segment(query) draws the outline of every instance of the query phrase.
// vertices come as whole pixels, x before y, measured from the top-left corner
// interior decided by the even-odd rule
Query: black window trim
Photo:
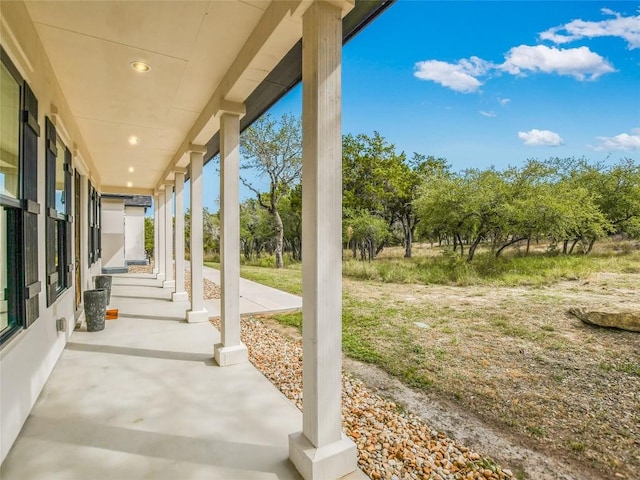
[[[71,181],[73,170],[71,163],[71,153],[62,138],[57,134],[56,127],[50,119],[46,116],[45,121],[46,150],[45,187],[46,256],[46,266],[47,306],[51,306],[60,296],[72,286],[72,277],[69,266],[72,265],[71,250],[71,229],[72,215],[70,210],[73,206],[66,200],[65,205],[65,211],[61,213],[57,212],[55,203],[56,185],[56,165],[58,154],[58,143],[63,147],[64,161],[63,173],[64,177],[64,196],[71,198],[72,194],[72,189]],[[56,266],[56,245],[58,263]]]
[[[0,205],[7,207],[7,243],[9,251],[7,253],[7,267],[10,275],[14,273],[13,278],[9,278],[11,288],[9,292],[9,308],[13,313],[17,321],[0,333],[0,346],[5,346],[22,331],[36,321],[39,316],[39,302],[38,298],[41,288],[39,277],[37,240],[38,236],[38,216],[40,212],[37,196],[38,139],[40,132],[38,121],[38,103],[35,96],[5,50],[0,45],[0,61],[9,72],[19,86],[20,92],[20,101],[18,137],[18,199],[0,194]]]

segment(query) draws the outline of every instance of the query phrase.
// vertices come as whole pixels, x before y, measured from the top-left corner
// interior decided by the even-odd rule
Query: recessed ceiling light
[[[129,167],[128,170],[131,174],[132,173],[134,172],[134,167]]]
[[[132,187],[132,182],[127,182],[127,187]]]
[[[149,65],[143,62],[139,61],[135,61],[130,64],[133,69],[139,72],[148,72],[151,68]]]
[[[134,136],[130,136],[128,140],[131,145],[135,145],[139,143],[140,141],[140,139],[138,137]]]

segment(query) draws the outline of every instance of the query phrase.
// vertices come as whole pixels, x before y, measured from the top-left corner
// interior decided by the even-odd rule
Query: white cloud
[[[420,79],[433,81],[458,92],[467,93],[471,93],[477,91],[483,83],[475,77],[486,74],[491,68],[489,63],[477,57],[472,57],[468,59],[463,59],[455,64],[434,60],[416,62],[414,76]]]
[[[603,8],[601,13],[615,17],[597,22],[577,19],[563,25],[555,27],[539,34],[540,40],[548,40],[558,44],[562,44],[585,38],[603,37],[608,36],[619,37],[627,41],[628,49],[634,49],[640,47],[640,15],[626,17],[616,12],[609,9]]]
[[[533,129],[527,132],[519,131],[517,136],[523,141],[525,145],[534,146],[558,146],[564,143],[563,139],[557,133],[547,130]]]
[[[452,63],[435,60],[420,61],[415,64],[414,76],[422,80],[432,81],[455,91],[465,93],[473,93],[478,91],[483,84],[479,77],[486,76],[495,71],[507,72],[513,75],[525,75],[529,73],[541,73],[565,75],[571,76],[580,81],[596,79],[602,75],[616,70],[602,57],[586,47],[563,49],[541,45],[533,46],[521,45],[510,50],[505,57],[504,63],[498,65],[475,56]],[[504,107],[511,99],[497,99]]]
[[[498,97],[497,99],[499,103],[503,106],[506,106],[509,102],[510,104],[511,99],[507,98],[502,98]]]
[[[611,137],[599,136],[601,137],[596,137],[600,144],[590,147],[598,151],[608,150],[606,151],[615,150],[623,150],[627,151],[640,149],[640,128],[633,129],[631,134],[624,133]]]
[[[480,110],[479,113],[484,116],[491,118],[496,117],[496,113],[492,111],[484,111]]]
[[[569,75],[581,81],[587,79],[593,80],[604,74],[616,71],[604,58],[585,47],[562,49],[542,45],[532,46],[521,45],[511,49],[506,56],[505,61],[500,68],[514,75],[524,74],[530,72],[556,73],[560,75]]]

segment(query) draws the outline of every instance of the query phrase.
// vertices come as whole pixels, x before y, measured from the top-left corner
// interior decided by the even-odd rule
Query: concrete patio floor
[[[120,319],[106,322],[105,330],[98,332],[75,331],[68,343],[0,471],[2,480],[77,479],[209,479],[287,480],[301,478],[288,459],[288,434],[302,429],[302,414],[250,363],[222,368],[213,362],[213,345],[219,341],[219,333],[209,322],[189,324],[184,321],[185,302],[170,302],[170,291],[160,288],[158,281],[150,275],[124,275],[115,277],[110,307],[120,309]],[[365,478],[359,471],[345,478]]]

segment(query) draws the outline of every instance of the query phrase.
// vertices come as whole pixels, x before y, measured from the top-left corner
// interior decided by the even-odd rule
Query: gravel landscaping
[[[203,296],[205,300],[214,299],[220,299],[220,287],[213,282],[205,278],[204,281],[204,294]],[[146,273],[153,273],[153,263],[146,265],[130,265],[128,268],[128,273],[133,273],[137,274]],[[190,270],[185,270],[185,290],[188,294],[190,300],[191,296]]]
[[[384,399],[367,388],[360,380],[345,374],[343,378],[343,430],[357,444],[360,468],[372,479],[397,480],[404,479],[425,480],[429,479],[436,480],[506,479],[515,478],[510,470],[503,469],[491,459],[471,450],[432,428],[416,416],[399,408],[396,404]],[[288,398],[302,411],[302,347],[300,342],[292,340],[268,327],[257,316],[242,319],[242,341],[247,345],[251,362]],[[219,329],[219,319],[211,322]]]

